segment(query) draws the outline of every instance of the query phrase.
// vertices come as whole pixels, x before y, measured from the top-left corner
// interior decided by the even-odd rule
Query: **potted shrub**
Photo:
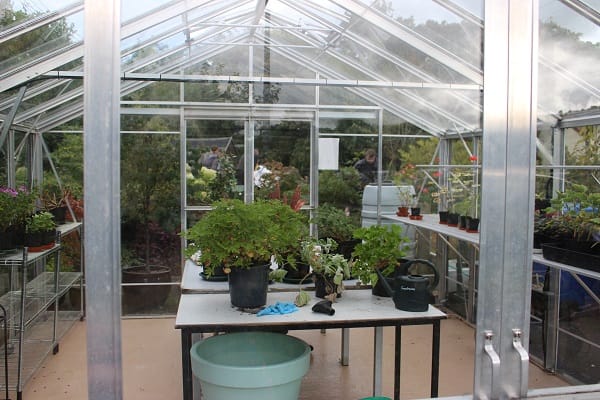
[[[296,244],[306,228],[306,224],[302,216],[287,205],[277,200],[258,200],[249,204],[234,199],[216,202],[213,209],[186,231],[183,236],[189,241],[185,252],[188,257],[200,251],[199,261],[203,266],[207,274],[212,274],[215,268],[223,267],[229,278],[230,298],[233,305],[240,308],[257,308],[266,304],[269,271],[272,257],[280,264],[282,260],[282,253]]]
[[[302,242],[302,259],[310,265],[312,269],[312,276],[315,283],[315,295],[320,298],[326,298],[332,301],[337,297],[340,297],[343,290],[343,279],[350,277],[349,261],[341,254],[334,252],[337,247],[337,243],[330,238],[324,239],[319,239],[311,238]]]
[[[41,200],[43,204],[43,208],[54,216],[54,219],[57,224],[61,224],[65,223],[66,219],[66,215],[68,211],[67,200],[66,200],[70,193],[68,190],[62,191],[58,195],[58,191],[45,190],[41,196]]]
[[[354,237],[362,241],[355,248],[353,252],[352,275],[363,283],[372,285],[374,294],[381,296],[388,296],[384,289],[377,285],[378,277],[376,270],[380,270],[383,275],[392,279],[396,270],[400,265],[402,260],[406,255],[408,248],[408,239],[404,236],[400,225],[370,225],[372,226],[358,228],[354,233]]]
[[[54,217],[50,212],[44,211],[35,214],[28,218],[26,225],[26,234],[25,245],[28,246],[30,251],[41,251],[50,248],[54,245],[56,232],[56,224],[54,220]]]
[[[341,209],[329,204],[324,204],[317,208],[313,218],[309,221],[317,226],[318,234],[318,239],[323,239],[330,238],[336,242],[338,246],[337,251],[341,254],[348,260],[350,260],[352,251],[359,240],[353,238],[354,231],[360,226],[358,220],[348,215]]]

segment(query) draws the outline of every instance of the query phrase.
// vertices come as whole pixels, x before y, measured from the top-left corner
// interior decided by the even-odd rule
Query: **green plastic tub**
[[[214,336],[195,343],[191,348],[192,372],[200,381],[204,400],[297,400],[302,379],[308,370],[310,362],[310,346],[300,339],[280,333],[264,332],[241,332]]]

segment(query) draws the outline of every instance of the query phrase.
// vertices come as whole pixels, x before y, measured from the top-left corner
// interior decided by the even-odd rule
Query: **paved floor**
[[[123,363],[123,399],[128,400],[181,400],[181,352],[179,331],[174,329],[174,318],[128,319],[122,321]],[[350,330],[350,366],[344,367],[339,365],[340,347],[340,330],[328,330],[324,335],[317,330],[292,332],[314,346],[310,369],[302,384],[300,400],[352,400],[371,395],[372,385],[373,328],[362,328]],[[23,393],[23,400],[87,400],[86,339],[86,321],[76,323],[61,341],[59,353],[48,357],[37,373],[27,384]],[[442,321],[441,338],[440,396],[471,394],[473,382],[474,330],[462,321],[452,318]],[[404,327],[402,336],[401,399],[409,399],[429,397],[429,387],[431,327],[425,326]],[[530,370],[530,388],[537,388],[567,385],[564,381],[533,366]],[[384,368],[393,368],[393,328],[384,328]],[[384,373],[383,386],[384,395],[391,397],[393,388],[392,374]]]

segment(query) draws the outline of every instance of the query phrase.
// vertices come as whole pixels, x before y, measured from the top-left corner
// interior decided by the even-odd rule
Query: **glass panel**
[[[472,248],[468,243],[450,238],[450,242],[454,248],[458,250],[461,256],[456,252],[448,247],[448,265],[446,283],[447,293],[446,306],[468,321],[475,322],[474,308],[475,302],[472,284],[474,283],[472,276],[474,272],[471,265],[467,261]],[[474,260],[478,258],[476,253]]]
[[[209,205],[218,200],[226,198],[243,198],[244,172],[244,122],[232,120],[188,120],[186,124],[186,188],[187,195],[186,202],[187,206],[194,206]]]
[[[27,14],[31,17],[35,17],[50,12],[55,12],[73,5],[79,1],[67,0],[37,1],[33,2],[29,0],[13,0],[6,4],[1,5],[7,9],[17,13],[23,13]]]
[[[587,109],[600,105],[600,74],[596,67],[600,62],[600,31],[597,25],[588,19],[556,0],[542,0],[540,4],[539,93],[539,111],[542,117],[552,113],[557,114]]]
[[[381,3],[387,6],[382,12],[399,23],[394,28],[399,34],[410,34],[425,43],[429,40],[434,42],[441,47],[440,51],[446,54],[454,54],[458,60],[464,60],[464,64],[470,64],[475,68],[480,69],[482,59],[481,52],[482,29],[477,24],[473,24],[459,18],[444,8],[432,2],[412,1],[397,1],[391,6],[387,3]],[[437,61],[434,54],[425,54],[388,32],[381,29],[371,22],[357,18],[349,25],[348,32],[358,37],[363,38],[399,57],[412,66],[432,76],[437,80],[447,82],[464,83],[468,80]],[[366,57],[361,57],[361,63],[367,66],[374,65],[373,60]],[[420,19],[414,15],[422,16]],[[424,37],[419,39],[419,34]]]
[[[136,0],[127,0],[125,1],[121,1],[121,21],[125,21],[125,23],[134,18],[143,14],[150,13],[160,9],[160,7],[170,2],[170,0],[142,0],[144,1]]]
[[[596,367],[600,354],[600,321],[597,316],[599,305],[597,300],[600,295],[600,281],[596,279],[580,276],[581,282],[597,297],[594,299],[582,285],[575,280],[571,274],[563,271],[561,277],[558,347],[557,371],[564,373],[582,384],[597,384],[600,380],[600,369]]]
[[[25,65],[34,65],[33,63],[36,58],[47,58],[51,53],[59,51],[65,48],[70,44],[76,43],[81,41],[83,37],[83,13],[80,12],[25,33],[3,43],[0,50],[0,73],[8,72],[12,69]],[[25,17],[25,14],[21,14],[20,17]]]
[[[307,121],[291,121],[264,120],[255,122],[255,161],[257,165],[255,172],[255,198],[277,198],[285,201],[289,204],[301,200],[305,205],[310,205],[309,196],[310,157],[311,152],[310,139],[311,123]],[[299,194],[302,199],[297,199]]]
[[[248,84],[239,82],[225,83],[226,82],[194,83],[185,83],[185,101],[212,102],[219,103],[223,102],[230,103],[248,103]],[[235,59],[228,61],[225,54],[200,63],[185,70],[185,74],[212,75],[235,75],[239,74],[246,75],[245,67],[237,64]]]
[[[124,287],[122,300],[124,314],[134,313],[138,314],[173,313],[178,299],[178,286],[170,283],[181,281],[181,242],[178,234],[180,225],[179,137],[174,135],[162,135],[158,133],[150,134],[123,134],[121,146],[121,249]],[[165,125],[160,116],[156,116],[145,125],[145,130],[161,131]]]

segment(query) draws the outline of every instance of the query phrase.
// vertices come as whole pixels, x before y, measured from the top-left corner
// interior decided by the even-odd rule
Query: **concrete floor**
[[[182,398],[181,387],[181,363],[180,332],[174,329],[174,318],[128,319],[122,321],[123,365],[123,399],[128,400],[178,400]],[[350,366],[340,367],[340,330],[329,330],[324,334],[317,330],[289,332],[314,346],[310,369],[302,384],[300,400],[350,400],[371,396],[372,385],[373,328],[362,328],[350,330]],[[24,400],[87,400],[86,339],[86,321],[76,323],[61,341],[59,354],[50,355],[39,370],[26,385],[23,394]],[[459,319],[450,318],[443,321],[441,327],[440,396],[471,394],[473,384],[474,330]],[[431,327],[427,326],[403,327],[402,342],[401,399],[429,398]],[[384,328],[384,364],[383,395],[391,397],[393,392],[393,377],[385,368],[393,368],[393,328]],[[530,369],[530,388],[540,388],[567,385],[564,381],[532,365]]]

